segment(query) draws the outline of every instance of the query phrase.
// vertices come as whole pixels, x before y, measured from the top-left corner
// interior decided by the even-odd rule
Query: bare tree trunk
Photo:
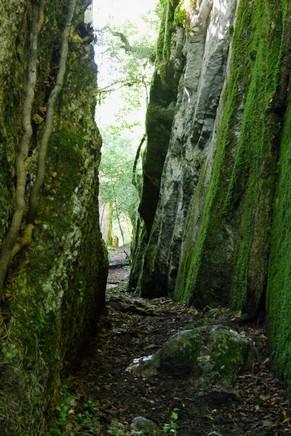
[[[32,187],[30,195],[27,225],[21,238],[15,245],[13,251],[13,255],[15,255],[26,246],[31,245],[34,226],[34,222],[37,212],[40,191],[44,183],[46,162],[48,147],[53,128],[53,120],[56,101],[63,87],[66,70],[69,47],[69,37],[72,21],[76,6],[77,0],[71,0],[62,39],[62,44],[59,65],[58,73],[55,85],[51,92],[48,103],[48,107],[45,125],[38,152],[38,162],[36,179]]]
[[[113,211],[112,206],[112,202],[104,202],[100,208],[100,224],[102,236],[104,241],[105,241],[106,245],[111,245],[112,237],[112,213]]]

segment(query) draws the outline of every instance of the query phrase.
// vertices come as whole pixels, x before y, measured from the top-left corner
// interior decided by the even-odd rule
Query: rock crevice
[[[216,0],[191,3],[193,10],[185,10],[185,16],[182,20],[179,8],[172,21],[172,29],[184,28],[185,36],[183,51],[185,65],[180,78],[174,112],[161,173],[157,203],[142,197],[140,207],[145,210],[149,207],[153,216],[152,224],[142,235],[134,252],[139,254],[139,268],[133,269],[135,281],[142,295],[149,297],[172,295],[178,300],[200,307],[226,305],[248,314],[249,319],[256,319],[259,313],[265,313],[274,348],[276,365],[282,375],[290,381],[290,348],[281,336],[287,337],[290,331],[290,287],[286,280],[290,275],[290,183],[287,168],[290,162],[287,146],[290,142],[289,96],[290,86],[290,2],[270,0],[239,1]],[[148,182],[144,176],[144,188]]]

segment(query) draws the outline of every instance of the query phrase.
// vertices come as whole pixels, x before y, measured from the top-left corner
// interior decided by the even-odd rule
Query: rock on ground
[[[129,372],[137,376],[140,376],[146,379],[160,372],[166,372],[179,377],[180,376],[191,374],[198,387],[206,389],[213,385],[231,386],[236,380],[241,370],[251,366],[255,357],[255,350],[254,345],[251,339],[241,335],[228,327],[220,325],[210,325],[188,330],[183,330],[170,338],[155,354],[135,360],[133,364],[128,368]]]

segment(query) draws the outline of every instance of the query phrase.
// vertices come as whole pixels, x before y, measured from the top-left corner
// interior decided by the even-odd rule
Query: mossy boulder
[[[151,420],[143,417],[139,416],[134,418],[131,424],[131,435],[158,436],[162,434],[157,424]]]
[[[190,376],[195,382],[200,389],[206,389],[215,385],[226,386],[231,386],[236,380],[240,372],[244,369],[250,367],[256,356],[254,343],[251,339],[241,335],[228,327],[220,325],[209,325],[179,332],[168,340],[157,353],[147,358],[142,358],[136,361],[128,370],[136,376],[147,378],[160,372],[167,373],[174,376]]]

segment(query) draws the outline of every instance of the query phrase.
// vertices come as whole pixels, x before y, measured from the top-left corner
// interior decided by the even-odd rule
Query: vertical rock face
[[[288,105],[288,110],[286,118],[283,138],[281,146],[281,155],[279,165],[279,182],[276,191],[273,228],[268,287],[267,292],[267,320],[269,332],[273,349],[274,361],[280,375],[286,379],[291,393],[291,353],[290,336],[291,328],[290,324],[291,314],[291,264],[290,260],[291,256],[291,200],[290,196],[291,188],[291,175],[290,171],[291,155],[291,97],[289,88]]]
[[[269,263],[269,272],[267,288],[267,322],[273,350],[274,360],[279,373],[286,379],[291,393],[291,347],[290,343],[291,321],[291,241],[291,173],[290,169],[291,163],[291,82],[290,78],[291,64],[291,4],[283,1],[283,16],[284,20],[282,48],[282,59],[278,89],[278,99],[275,107],[279,112],[282,122],[282,135],[281,142],[278,146],[279,157],[278,166],[278,180],[275,195],[271,241],[271,253]]]
[[[211,140],[220,96],[224,81],[226,64],[230,38],[230,27],[233,21],[236,5],[236,1],[222,0],[220,1],[203,1],[197,10],[194,3],[190,9],[183,51],[185,58],[185,67],[179,83],[178,96],[170,138],[167,144],[167,155],[162,172],[159,203],[156,209],[153,225],[147,243],[146,253],[144,259],[144,266],[140,279],[140,284],[143,295],[162,295],[174,290],[178,268],[182,237],[190,199],[196,189],[201,172],[204,173],[206,160],[212,152]],[[142,197],[141,208],[147,209],[147,200]],[[151,132],[151,125],[147,125],[149,136]],[[177,26],[177,31],[181,32],[181,27]],[[155,150],[159,150],[156,145]]]
[[[206,193],[205,206],[202,210],[196,207],[201,199],[201,193],[194,194],[188,218],[176,291],[178,298],[198,304],[218,303],[229,303],[233,306],[254,315],[264,297],[267,283],[274,190],[277,177],[277,162],[286,107],[286,97],[288,86],[285,76],[283,59],[285,42],[289,38],[286,34],[286,5],[283,1],[276,10],[276,14],[272,13],[273,2],[255,2],[251,5],[246,1],[240,0],[226,83],[220,109],[221,115],[217,127],[215,158],[211,166],[212,176],[209,184],[201,182],[201,187]],[[261,20],[263,11],[268,20]],[[187,232],[192,233],[192,237],[187,239]]]
[[[46,161],[45,181],[39,197],[38,212],[33,223],[34,228],[32,242],[15,256],[11,263],[2,293],[0,330],[1,344],[0,365],[1,369],[0,418],[1,434],[13,435],[25,433],[33,435],[47,434],[47,419],[58,396],[62,372],[78,351],[104,303],[107,261],[99,230],[98,197],[98,175],[97,170],[100,158],[101,139],[94,121],[95,103],[96,69],[93,61],[94,51],[90,43],[92,35],[83,20],[86,7],[90,2],[77,0],[68,37],[68,56],[65,66],[64,83],[55,105]],[[43,4],[38,23],[37,74],[31,117],[32,135],[25,164],[27,172],[25,195],[26,208],[20,234],[29,219],[29,196],[36,179],[38,152],[48,116],[49,99],[56,84],[68,14],[74,2],[67,0],[51,0],[37,3],[29,0],[3,1],[0,6],[1,33],[0,38],[1,63],[0,68],[0,187],[0,243],[5,240],[14,209],[16,179],[15,160],[18,153],[23,132],[22,117],[28,79],[34,9]]]
[[[103,240],[107,246],[111,244],[113,235],[112,234],[112,218],[113,212],[112,203],[106,203],[101,201],[103,200],[99,200],[100,206],[99,205],[100,223],[100,227]]]
[[[173,25],[175,11],[179,1],[175,0],[171,1],[161,2],[163,9],[163,15],[157,47],[157,55],[156,66],[150,92],[150,100],[146,117],[147,146],[143,160],[143,181],[140,194],[141,199],[139,208],[140,218],[137,223],[135,235],[135,241],[132,248],[133,256],[133,262],[131,270],[130,287],[135,288],[139,285],[144,257],[144,251],[148,241],[152,226],[158,201],[159,195],[162,171],[167,153],[177,98],[178,85],[184,62],[183,49],[185,34],[183,27],[176,29]]]
[[[291,381],[290,352],[290,239],[290,98],[291,42],[290,31],[291,3],[286,0],[260,0],[218,1],[203,0],[199,2],[190,2],[192,9],[182,10],[183,1],[176,9],[172,25],[173,30],[182,25],[186,34],[184,46],[185,67],[179,83],[177,99],[166,156],[163,163],[158,201],[151,226],[143,239],[142,257],[144,266],[139,271],[139,286],[142,294],[148,296],[174,294],[175,298],[198,306],[226,304],[255,316],[260,309],[264,310],[267,292],[267,318],[277,366],[283,375]],[[143,199],[142,209],[146,209],[148,203]]]

